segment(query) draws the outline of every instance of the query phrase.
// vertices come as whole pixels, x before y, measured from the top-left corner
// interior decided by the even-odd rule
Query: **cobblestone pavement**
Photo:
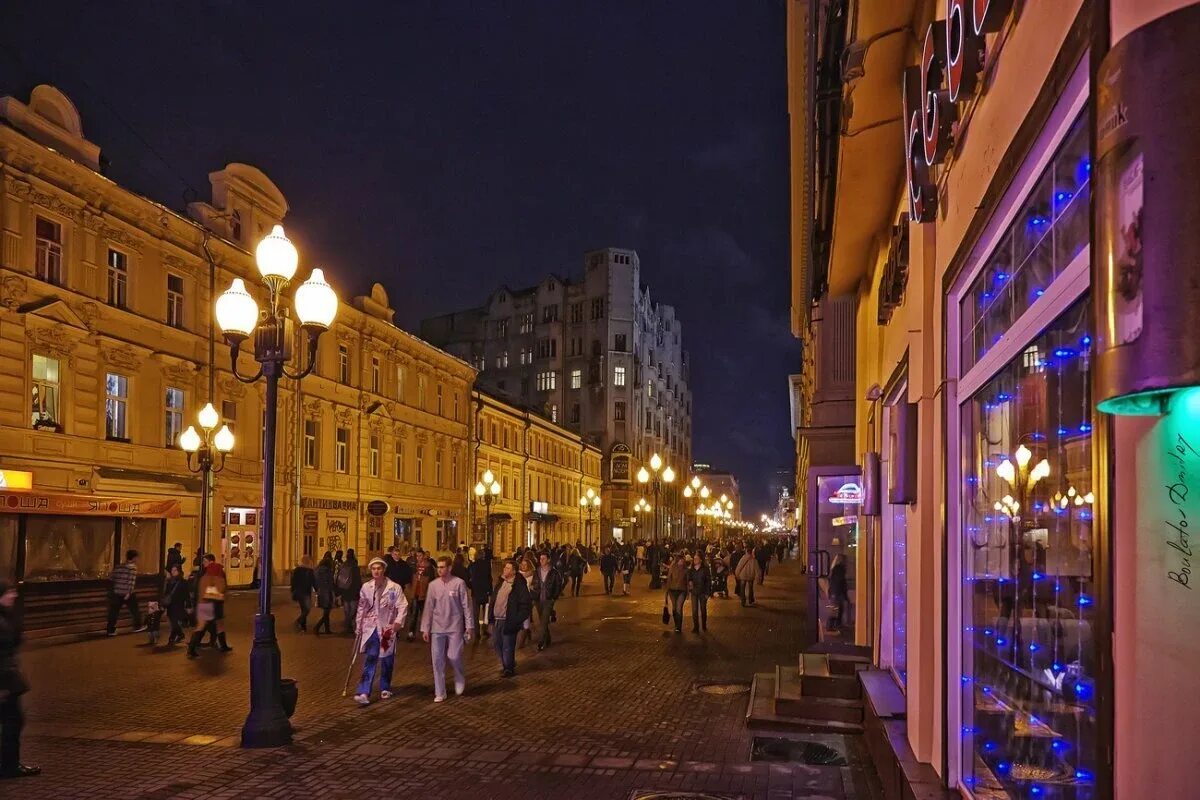
[[[428,645],[399,643],[394,698],[360,709],[341,694],[353,643],[350,637],[293,633],[294,606],[280,596],[276,609],[285,676],[296,678],[300,689],[294,746],[249,752],[237,746],[248,704],[248,654],[253,595],[239,594],[228,602],[232,654],[204,651],[196,662],[187,661],[182,648],[151,648],[139,634],[38,648],[22,654],[33,688],[28,697],[24,759],[46,769],[38,779],[0,783],[0,798],[152,798],[363,797],[384,788],[390,795],[419,790],[425,797],[516,798],[628,798],[635,789],[721,793],[732,797],[866,798],[859,769],[752,762],[744,721],[748,694],[708,695],[695,690],[704,681],[750,682],[753,674],[793,660],[801,645],[802,581],[796,561],[773,566],[755,608],[742,609],[736,599],[710,601],[709,633],[677,635],[661,624],[662,594],[647,590],[647,576],[636,575],[631,597],[605,597],[596,571],[586,578],[583,597],[560,600],[553,647],[540,654],[531,646],[518,651],[518,677],[502,680],[489,640],[467,646],[467,695],[434,706]]]

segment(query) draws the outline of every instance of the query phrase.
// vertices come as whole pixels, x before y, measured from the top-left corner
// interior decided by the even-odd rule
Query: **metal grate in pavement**
[[[819,742],[766,737],[753,737],[752,742],[750,761],[793,762],[816,766],[846,766],[848,763],[845,755],[833,747]]]

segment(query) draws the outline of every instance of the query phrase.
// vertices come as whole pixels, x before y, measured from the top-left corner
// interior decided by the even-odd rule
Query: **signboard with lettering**
[[[357,501],[351,500],[320,498],[302,497],[300,501],[300,507],[304,509],[315,509],[349,511],[356,511],[358,507]]]
[[[627,484],[631,482],[630,463],[630,453],[628,447],[622,444],[618,444],[613,447],[610,457],[610,482],[616,483]]]
[[[385,500],[374,500],[366,503],[366,511],[369,516],[374,517],[381,517],[388,513],[389,505]]]
[[[862,487],[858,484],[849,482],[842,485],[829,499],[829,503],[850,505],[851,504],[860,504],[862,501]]]
[[[32,489],[33,483],[33,472],[13,470],[0,470],[0,490],[28,490]]]
[[[1000,30],[1012,7],[1012,0],[947,0],[947,18],[931,23],[925,34],[919,64],[905,69],[902,82],[903,122],[905,126],[905,160],[910,220],[920,223],[934,221],[937,211],[937,190],[933,167],[942,163],[951,146],[953,124],[958,118],[957,103],[968,101],[978,86],[979,74],[983,64],[986,35]]]
[[[176,498],[105,497],[81,494],[56,494],[28,491],[13,492],[0,490],[0,512],[27,514],[40,514],[158,518],[179,518],[181,513],[181,501]]]

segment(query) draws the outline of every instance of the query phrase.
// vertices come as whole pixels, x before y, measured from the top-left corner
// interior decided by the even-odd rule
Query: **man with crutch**
[[[360,592],[356,621],[356,637],[355,657],[359,652],[364,655],[363,671],[354,699],[359,705],[366,706],[369,702],[377,666],[382,668],[379,682],[380,699],[386,700],[392,697],[391,686],[397,633],[402,630],[408,609],[408,602],[401,587],[387,578],[385,561],[377,557],[370,560],[369,569],[372,579],[363,585]]]

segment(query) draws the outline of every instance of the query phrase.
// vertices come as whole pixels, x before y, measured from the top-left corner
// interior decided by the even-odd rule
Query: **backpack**
[[[335,581],[335,587],[339,590],[343,591],[349,588],[351,583],[351,569],[349,564],[343,563],[336,574]]]

